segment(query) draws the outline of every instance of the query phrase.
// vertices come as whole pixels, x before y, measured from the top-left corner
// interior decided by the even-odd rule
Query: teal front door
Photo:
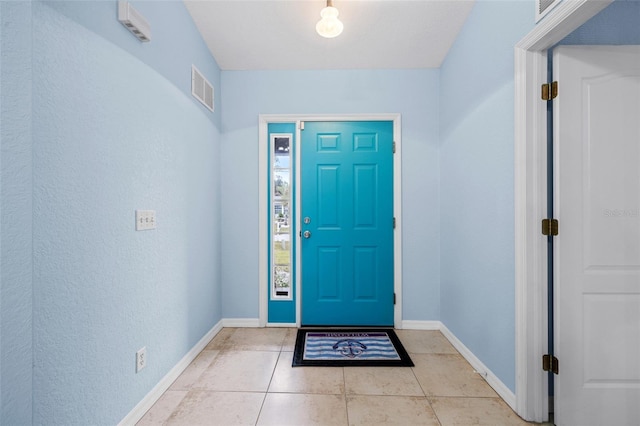
[[[301,135],[301,254],[302,258],[301,325],[394,326],[393,207],[393,122],[368,122],[305,122]]]

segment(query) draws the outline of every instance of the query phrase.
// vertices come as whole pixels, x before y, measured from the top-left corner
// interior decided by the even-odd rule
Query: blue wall
[[[220,273],[220,112],[212,114],[190,95],[190,70],[193,62],[219,90],[221,73],[194,26],[182,2],[141,2],[133,4],[152,23],[152,43],[140,44],[116,19],[116,1],[2,3],[2,195],[1,332],[2,340],[2,424],[117,424],[222,317]],[[158,226],[155,231],[135,232],[134,210],[156,209]],[[148,365],[141,373],[135,374],[135,352],[144,345],[147,349]]]
[[[601,12],[588,21],[573,32],[558,44],[567,45],[633,45],[640,44],[640,0],[616,0]]]
[[[514,240],[514,197],[513,193],[514,159],[513,154],[514,132],[514,62],[513,49],[515,44],[533,28],[533,2],[478,1],[441,68],[441,120],[440,124],[441,150],[441,303],[442,321],[465,345],[513,391],[515,387],[515,327]]]
[[[32,247],[32,189],[31,98],[32,90],[31,83],[31,4],[27,2],[0,2],[2,13],[2,23],[1,27],[2,73],[0,80],[2,99],[0,145],[1,150],[0,181],[0,231],[0,286],[1,299],[0,316],[1,335],[0,354],[0,391],[1,397],[0,423],[8,425],[19,424],[30,424],[32,417],[32,362],[33,358],[32,341]]]
[[[435,320],[439,318],[439,219],[438,102],[439,70],[369,70],[355,71],[222,71],[223,99],[223,149],[225,160],[222,165],[223,201],[222,221],[223,261],[223,318],[258,318],[258,256],[261,249],[258,244],[258,185],[265,184],[264,177],[258,176],[258,114],[309,114],[402,113],[403,237],[403,320]]]
[[[2,412],[4,407],[2,403],[2,360],[4,356],[4,353],[2,349],[2,275],[2,219],[2,203],[0,203],[0,412]],[[0,149],[2,146],[2,69],[2,61],[0,61]],[[0,58],[2,58],[2,31],[0,27]],[[1,197],[2,179],[2,173],[0,172],[0,195]],[[0,150],[0,171],[1,171],[2,158],[1,149]],[[0,5],[0,24],[2,21],[2,8]],[[2,417],[0,414],[0,425],[2,422]]]

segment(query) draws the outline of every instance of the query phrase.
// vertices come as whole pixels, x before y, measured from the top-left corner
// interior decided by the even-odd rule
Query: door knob
[[[303,235],[306,239],[310,238],[311,234],[311,232],[309,231],[304,231]]]

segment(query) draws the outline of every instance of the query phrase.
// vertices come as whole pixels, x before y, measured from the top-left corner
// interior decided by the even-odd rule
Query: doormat
[[[412,367],[414,365],[393,329],[298,329],[292,366],[325,366],[332,367],[355,366],[401,366]]]

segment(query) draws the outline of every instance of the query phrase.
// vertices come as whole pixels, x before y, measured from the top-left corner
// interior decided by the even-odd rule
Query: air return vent
[[[192,95],[196,98],[204,105],[213,112],[214,110],[214,91],[213,87],[204,77],[195,66],[192,65]]]
[[[535,21],[538,22],[558,4],[563,0],[536,0],[536,17]]]
[[[143,16],[126,1],[118,1],[118,21],[122,23],[128,30],[142,42],[149,42],[151,39],[151,29],[149,24]]]

